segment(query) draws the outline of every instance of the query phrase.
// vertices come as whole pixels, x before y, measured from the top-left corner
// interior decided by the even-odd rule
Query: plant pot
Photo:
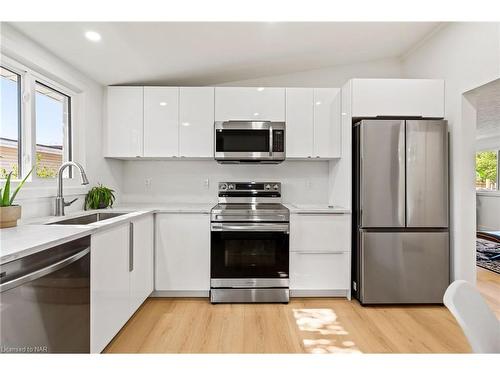
[[[98,206],[99,209],[103,209],[108,207],[107,203],[101,202],[99,204],[99,208]]]
[[[17,205],[12,205],[14,206],[8,206],[0,207],[0,228],[8,228],[17,226],[17,221],[21,216],[21,206]]]

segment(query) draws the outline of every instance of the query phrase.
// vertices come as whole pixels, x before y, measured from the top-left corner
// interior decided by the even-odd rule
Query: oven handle
[[[262,223],[257,224],[253,223],[223,224],[225,223],[211,223],[211,231],[236,231],[240,232],[244,231],[255,232],[282,232],[289,233],[289,224]]]

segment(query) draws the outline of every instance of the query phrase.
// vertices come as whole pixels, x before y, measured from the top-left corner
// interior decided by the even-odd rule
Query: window
[[[40,82],[35,82],[35,89],[36,93],[35,102],[36,147],[36,175],[40,178],[52,178],[56,176],[58,169],[62,163],[71,159],[71,131],[70,122],[71,98],[68,96]]]
[[[499,168],[500,150],[487,150],[487,151],[476,152],[476,190],[488,190],[493,191],[498,190],[499,184]]]
[[[21,147],[20,143],[21,137],[21,79],[20,75],[0,66],[0,76],[1,80],[0,93],[0,108],[1,112],[0,135],[0,178],[5,178],[11,171],[14,178],[18,178],[21,174]]]
[[[0,74],[1,83],[0,90],[0,179],[5,179],[11,171],[14,179],[22,179],[33,167],[34,171],[29,180],[43,184],[43,180],[49,180],[56,177],[58,170],[62,163],[73,159],[73,152],[78,152],[78,148],[73,151],[72,106],[72,100],[76,94],[58,83],[3,55],[1,59]],[[67,168],[64,177],[72,177],[72,168]]]

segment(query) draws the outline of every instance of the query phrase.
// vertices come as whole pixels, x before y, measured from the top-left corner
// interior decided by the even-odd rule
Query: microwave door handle
[[[273,128],[271,124],[269,127],[269,156],[272,157],[273,151]]]

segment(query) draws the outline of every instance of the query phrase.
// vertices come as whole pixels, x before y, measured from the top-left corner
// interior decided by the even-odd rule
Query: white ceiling
[[[288,23],[275,22],[229,23],[185,22],[181,23],[167,22],[153,23],[135,22],[106,23],[46,22],[15,22],[10,24],[55,54],[102,84],[148,84],[205,85],[294,72],[401,56],[438,26],[437,22],[377,23],[330,22],[324,23]],[[96,44],[87,40],[82,35],[89,30],[99,31],[103,39]]]
[[[477,129],[477,138],[480,139],[500,136],[500,79],[498,79],[475,89],[467,93],[467,97],[472,103],[475,106],[477,115],[476,123]]]

